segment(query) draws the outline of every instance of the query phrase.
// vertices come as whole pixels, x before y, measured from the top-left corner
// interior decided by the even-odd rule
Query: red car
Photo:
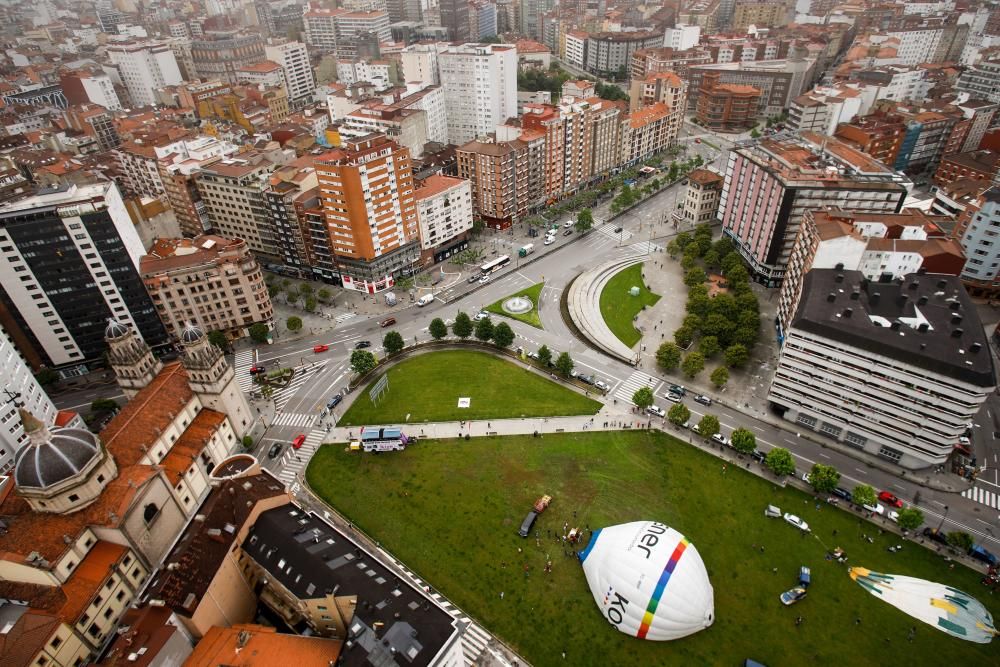
[[[389,317],[381,322],[380,325],[383,328],[385,328],[396,324],[396,319],[393,317]]]
[[[881,491],[878,495],[878,500],[894,507],[902,509],[904,502],[893,494],[887,491]]]
[[[250,367],[249,372],[252,374],[258,374],[266,372],[266,368],[262,365],[255,365]]]
[[[291,444],[294,449],[299,449],[304,444],[305,438],[304,434],[298,434],[294,439]]]
[[[329,350],[329,346],[325,344],[321,344],[314,346],[313,350],[315,354],[316,353],[320,353],[325,352]]]

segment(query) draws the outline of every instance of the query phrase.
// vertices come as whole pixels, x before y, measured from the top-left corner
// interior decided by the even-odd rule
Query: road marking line
[[[856,471],[863,475],[867,475],[868,473],[864,470],[857,468],[855,468]]]

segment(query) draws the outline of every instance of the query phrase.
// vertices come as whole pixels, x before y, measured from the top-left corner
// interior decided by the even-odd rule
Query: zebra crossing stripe
[[[660,383],[658,379],[639,371],[636,371],[620,384],[614,396],[626,401],[631,401],[632,397],[636,390],[642,387],[648,387],[655,392]]]
[[[973,501],[996,509],[1000,509],[1000,503],[997,494],[979,487],[973,487],[960,494],[964,497]]]

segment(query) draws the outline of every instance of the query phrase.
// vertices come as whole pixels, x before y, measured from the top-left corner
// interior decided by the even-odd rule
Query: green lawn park
[[[489,305],[485,309],[487,312],[511,318],[541,329],[542,327],[538,310],[540,293],[544,286],[544,283],[538,283],[521,291],[508,295]],[[504,302],[516,296],[522,296],[528,298],[532,302],[533,306],[531,310],[524,313],[518,314],[509,313],[503,310],[502,305]]]
[[[601,404],[516,364],[483,352],[463,350],[447,350],[416,355],[400,362],[388,370],[388,389],[380,398],[376,407],[367,394],[375,380],[366,387],[358,390],[358,397],[338,422],[339,426],[356,426],[370,424],[397,424],[446,421],[494,419],[513,416],[537,417],[594,414],[599,410]],[[470,397],[470,408],[457,408],[459,397]]]
[[[651,306],[658,302],[661,297],[648,290],[642,277],[642,263],[624,269],[609,280],[600,294],[600,308],[601,314],[611,331],[628,347],[632,347],[641,339],[641,333],[634,327],[634,319],[644,306]],[[639,296],[631,296],[629,291],[634,285],[640,288]]]
[[[995,665],[997,646],[973,644],[948,636],[876,599],[848,577],[845,566],[825,559],[826,551],[840,545],[848,552],[849,564],[946,583],[972,594],[997,614],[999,607],[971,569],[949,569],[941,557],[844,512],[793,489],[784,489],[731,465],[724,474],[718,459],[657,431],[627,431],[421,442],[400,454],[374,456],[344,452],[342,444],[322,447],[311,461],[306,474],[311,488],[435,587],[510,644],[534,665],[739,665],[748,656],[767,665]],[[546,531],[560,531],[564,522],[594,528],[641,519],[659,520],[687,535],[704,559],[714,588],[716,621],[712,627],[675,642],[647,642],[620,634],[604,620],[590,594],[581,567]],[[550,493],[554,501],[536,524],[541,540],[518,538],[516,530],[535,498]],[[777,596],[794,585],[800,565],[813,568],[808,597],[793,607],[782,607]],[[768,503],[805,518],[814,531],[804,537],[784,521],[762,516]],[[551,575],[542,571],[547,556],[554,562]],[[886,547],[901,543],[905,549],[893,555]],[[906,637],[914,625],[917,633],[911,644]],[[861,534],[875,537],[870,545]]]

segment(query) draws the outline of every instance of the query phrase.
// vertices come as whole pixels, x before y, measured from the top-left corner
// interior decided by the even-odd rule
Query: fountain
[[[534,306],[532,301],[528,298],[524,296],[515,296],[502,302],[502,310],[511,314],[523,314],[532,310]]]

